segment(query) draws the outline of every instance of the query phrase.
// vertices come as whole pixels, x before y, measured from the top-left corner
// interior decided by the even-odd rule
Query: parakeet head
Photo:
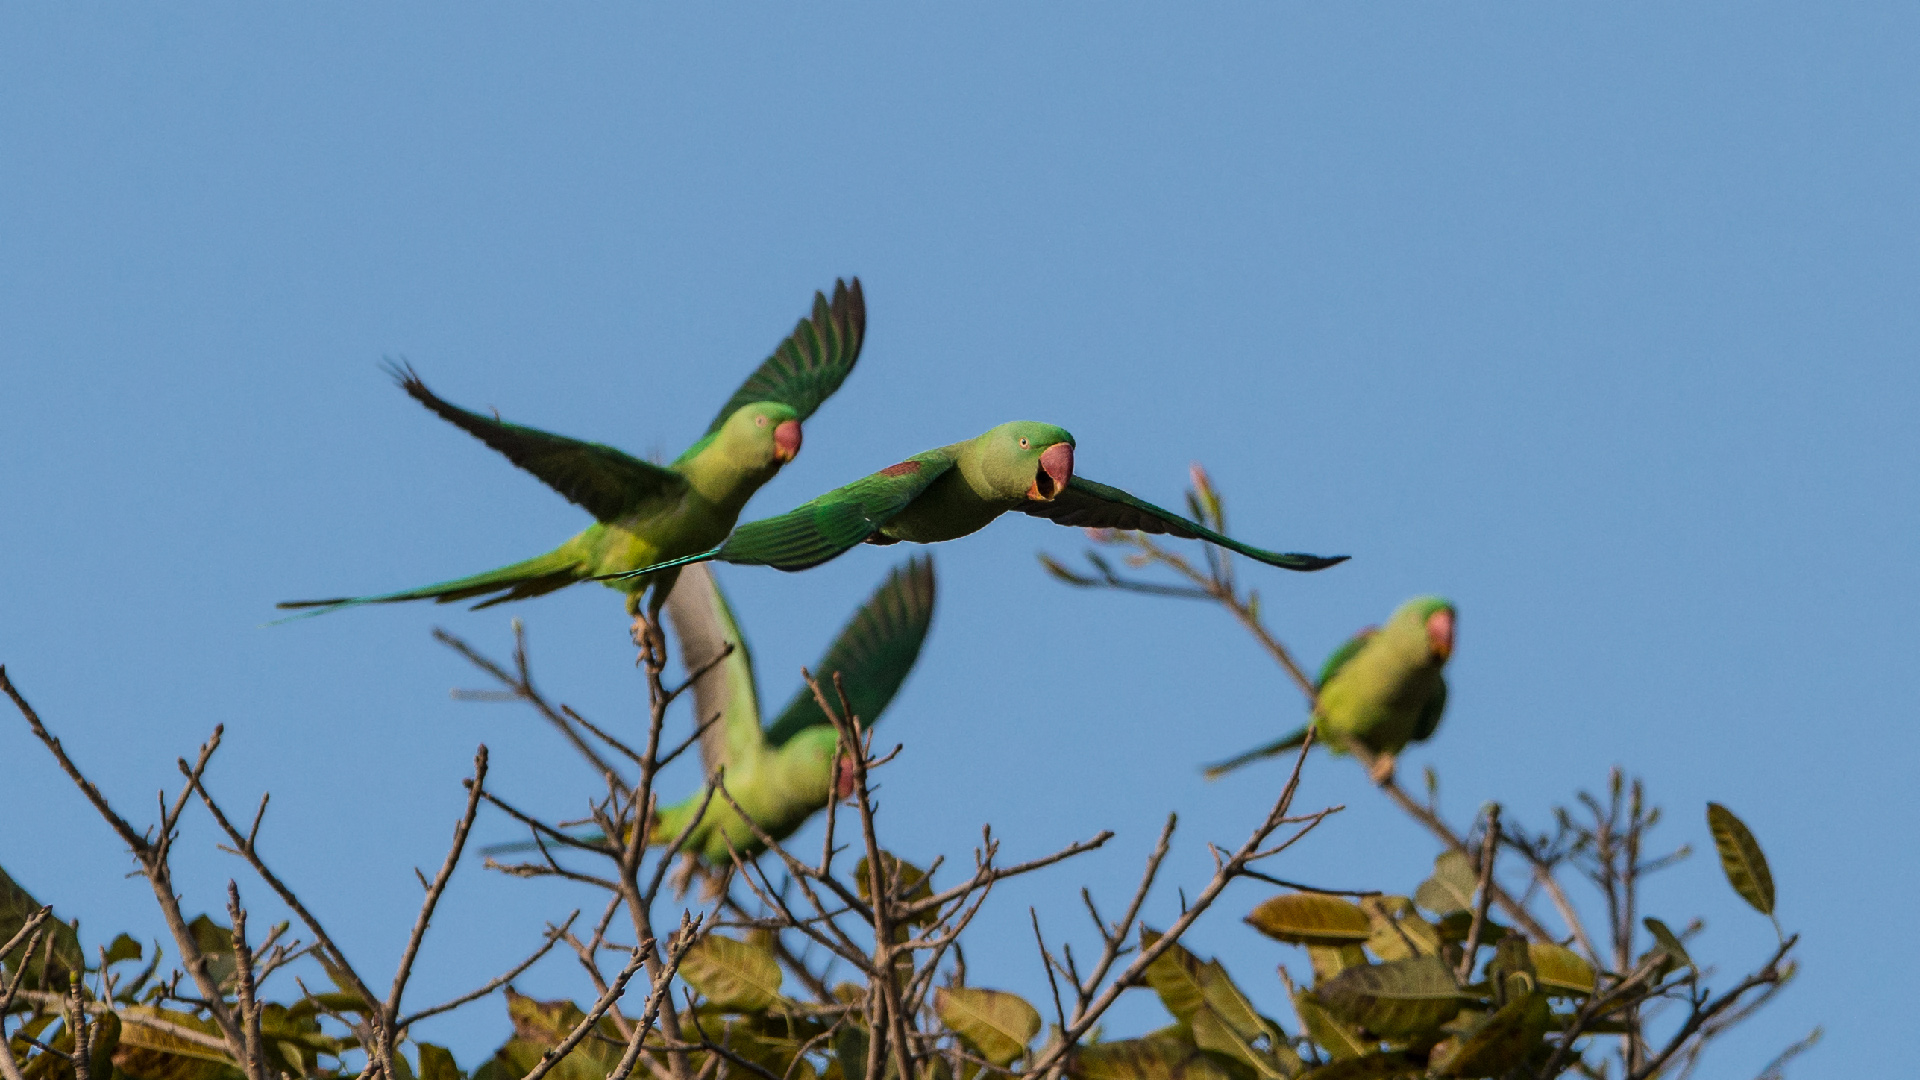
[[[1058,495],[1072,476],[1074,441],[1070,434],[1057,426],[1029,421],[1016,421],[998,426],[977,439],[978,453],[973,467],[991,495],[1015,503],[1023,500],[1050,501]]]
[[[1454,647],[1456,609],[1449,600],[1437,596],[1421,596],[1404,603],[1393,617],[1395,622],[1409,622],[1418,625],[1424,634],[1430,655],[1443,664],[1449,659]]]
[[[738,408],[712,437],[712,447],[738,466],[755,471],[774,471],[797,456],[802,442],[801,424],[793,407],[777,402],[753,402]]]

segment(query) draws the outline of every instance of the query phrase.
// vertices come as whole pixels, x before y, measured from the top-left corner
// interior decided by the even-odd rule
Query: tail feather
[[[1214,779],[1254,761],[1277,755],[1298,747],[1305,742],[1309,728],[1304,727],[1276,741],[1243,753],[1232,758],[1206,767],[1203,774],[1209,779]]]
[[[479,574],[407,590],[371,596],[282,602],[276,605],[280,609],[302,610],[300,614],[278,621],[309,617],[348,607],[429,599],[443,604],[496,593],[503,593],[480,604],[475,608],[544,594],[581,580],[584,569],[576,555],[566,546],[540,556]]]

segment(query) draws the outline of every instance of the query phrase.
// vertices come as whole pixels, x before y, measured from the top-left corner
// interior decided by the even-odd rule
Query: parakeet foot
[[[1377,785],[1384,785],[1393,779],[1397,763],[1396,755],[1389,753],[1383,753],[1375,756],[1368,768],[1369,778]]]
[[[631,628],[631,637],[634,645],[641,651],[637,663],[652,667],[664,667],[667,653],[667,643],[660,622],[656,619],[649,620],[644,614],[635,615]]]

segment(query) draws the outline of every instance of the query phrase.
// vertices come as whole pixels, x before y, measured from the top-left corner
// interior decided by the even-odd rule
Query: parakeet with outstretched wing
[[[708,777],[722,769],[727,792],[764,832],[777,841],[790,835],[831,800],[851,793],[852,775],[838,749],[838,734],[804,684],[770,724],[763,729],[750,655],[727,602],[705,566],[689,566],[667,602],[667,616],[682,661],[691,672],[711,663],[730,642],[735,649],[698,679],[693,688],[696,716],[702,723],[720,717],[703,731],[700,750]],[[849,621],[812,672],[832,701],[834,675],[838,672],[853,715],[869,728],[887,708],[918,657],[934,611],[935,581],[931,558],[917,557],[896,568]],[[729,847],[747,857],[762,851],[762,844],[730,803],[704,790],[692,798],[660,810],[649,843],[668,844],[700,813],[683,848],[714,868],[730,864]]]
[[[788,513],[742,525],[715,548],[639,569],[636,573],[649,573],[709,560],[800,570],[824,563],[859,544],[934,543],[958,538],[979,530],[1004,513],[1017,510],[1064,525],[1135,530],[1203,540],[1269,565],[1299,571],[1318,570],[1344,561],[1347,557],[1283,554],[1251,547],[1118,489],[1073,475],[1075,440],[1060,427],[1034,422],[1002,424],[975,438],[921,453],[817,498]]]
[[[1402,604],[1382,627],[1364,629],[1332,653],[1319,672],[1315,707],[1308,725],[1313,726],[1316,740],[1338,754],[1353,739],[1375,756],[1373,779],[1382,783],[1392,774],[1396,757],[1410,742],[1423,742],[1436,732],[1448,698],[1443,669],[1454,648],[1456,610],[1450,602],[1437,596],[1422,596]],[[1205,769],[1212,779],[1253,761],[1297,748],[1306,739],[1307,726],[1283,738]]]
[[[571,439],[459,408],[436,396],[408,366],[391,369],[402,388],[425,407],[489,445],[594,516],[597,522],[551,552],[488,572],[413,589],[373,596],[287,602],[280,608],[317,608],[311,614],[362,604],[427,599],[444,602],[487,596],[479,607],[544,594],[579,581],[600,580],[626,593],[630,612],[651,622],[674,584],[675,572],[623,574],[710,548],[728,535],[748,499],[800,451],[801,425],[849,374],[861,353],[866,317],[860,281],[837,282],[831,300],[816,292],[812,312],[732,396],[700,439],[665,467],[647,463],[608,446]],[[644,616],[641,602],[651,589]]]

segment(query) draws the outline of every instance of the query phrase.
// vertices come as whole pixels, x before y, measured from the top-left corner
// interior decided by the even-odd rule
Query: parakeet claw
[[[1393,779],[1397,762],[1396,755],[1389,753],[1383,753],[1376,756],[1368,767],[1369,778],[1377,785],[1384,785]]]

